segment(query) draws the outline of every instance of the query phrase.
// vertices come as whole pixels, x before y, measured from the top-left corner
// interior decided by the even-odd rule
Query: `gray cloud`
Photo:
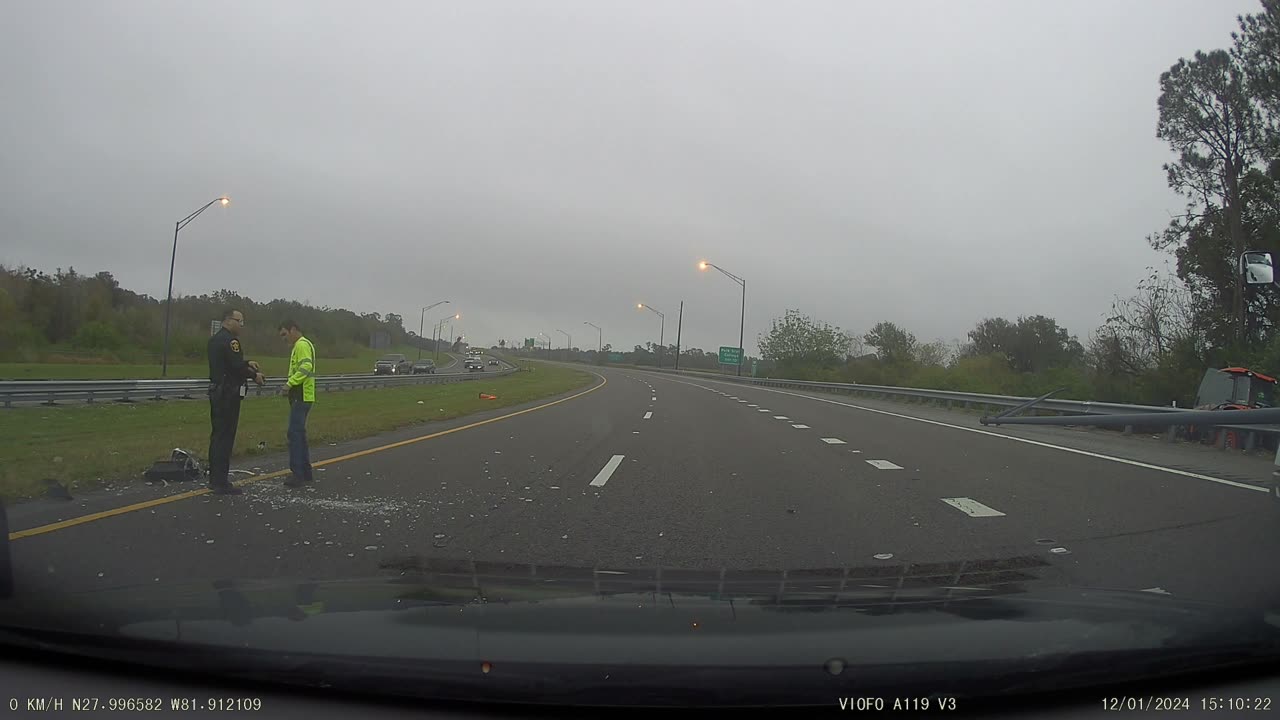
[[[782,3],[379,3],[369,7],[319,2],[12,2],[0,35],[1,226],[5,239],[0,263],[113,271],[130,288],[163,295],[173,222],[218,194],[232,195],[232,207],[211,209],[182,233],[175,286],[187,294],[232,287],[256,298],[288,297],[364,311],[400,312],[415,329],[420,306],[448,297],[463,315],[462,332],[486,342],[566,329],[580,346],[594,345],[594,321],[616,347],[657,339],[657,318],[634,308],[639,300],[666,310],[672,340],[678,302],[686,300],[685,344],[709,348],[737,341],[738,289],[729,279],[695,269],[705,256],[748,279],[748,343],[788,306],[859,332],[882,318],[902,323],[923,339],[959,338],[982,316],[1045,313],[1087,336],[1115,293],[1129,291],[1149,264],[1165,262],[1142,239],[1182,205],[1162,182],[1167,151],[1154,137],[1158,75],[1180,56],[1228,43],[1236,14],[1255,10],[1253,1]]]

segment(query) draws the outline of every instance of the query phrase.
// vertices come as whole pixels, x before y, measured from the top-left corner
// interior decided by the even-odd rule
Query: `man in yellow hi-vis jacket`
[[[313,471],[310,461],[306,433],[306,419],[315,400],[315,349],[310,340],[304,337],[298,324],[292,320],[286,320],[279,325],[279,336],[292,345],[288,376],[285,390],[290,400],[290,411],[287,435],[290,463],[291,477],[284,484],[291,487],[297,487],[313,481]]]

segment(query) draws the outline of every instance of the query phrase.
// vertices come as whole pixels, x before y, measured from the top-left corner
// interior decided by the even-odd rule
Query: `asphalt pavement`
[[[1270,473],[1270,460],[1141,438],[1054,428],[984,428],[968,413],[624,369],[594,368],[596,383],[563,396],[314,451],[318,482],[304,489],[286,489],[279,476],[248,483],[243,496],[190,495],[185,487],[130,487],[61,503],[45,499],[11,508],[12,548],[18,592],[84,590],[186,580],[281,578],[330,579],[394,574],[424,558],[468,559],[549,566],[682,569],[883,567],[887,579],[924,566],[1036,566],[1041,576],[1080,586],[1135,590],[1239,606],[1262,607],[1280,598],[1280,581],[1267,560],[1280,552],[1280,508],[1252,482]],[[281,468],[283,457],[259,461],[264,473]]]

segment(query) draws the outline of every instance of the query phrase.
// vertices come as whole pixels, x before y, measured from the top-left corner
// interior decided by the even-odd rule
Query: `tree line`
[[[40,362],[68,352],[109,361],[148,362],[156,360],[163,349],[165,302],[122,288],[109,271],[86,276],[71,268],[49,274],[33,268],[0,266],[0,360],[16,362]],[[233,306],[243,311],[248,321],[243,333],[248,347],[262,349],[278,347],[277,324],[288,317],[296,320],[330,357],[354,357],[376,337],[393,345],[416,344],[416,337],[405,330],[401,316],[393,313],[358,313],[341,308],[315,307],[283,298],[261,303],[229,289],[210,294],[175,298],[172,307],[170,349],[170,361],[204,360],[212,320],[220,320],[223,308]]]
[[[604,344],[599,351],[591,350],[558,348],[548,351],[545,347],[535,348],[514,347],[509,350],[522,357],[535,358],[548,358],[553,360],[579,362],[596,365],[616,364],[657,367],[660,359],[663,367],[675,367],[677,351],[679,349],[679,368],[684,369],[713,370],[721,369],[718,352],[705,351],[699,348],[678,347],[671,345],[663,346],[657,343],[647,342],[642,345],[633,345],[631,350],[616,349],[610,344]],[[747,357],[745,363],[748,368],[760,358]]]

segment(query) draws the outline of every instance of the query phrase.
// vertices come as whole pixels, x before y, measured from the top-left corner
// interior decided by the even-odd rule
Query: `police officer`
[[[252,378],[260,387],[265,381],[257,362],[245,360],[239,337],[244,326],[243,312],[228,307],[223,313],[222,328],[210,338],[207,348],[210,373],[209,396],[210,400],[211,430],[209,453],[209,486],[215,494],[241,494],[242,490],[229,482],[230,460],[237,430],[241,402],[247,393],[247,379]]]

